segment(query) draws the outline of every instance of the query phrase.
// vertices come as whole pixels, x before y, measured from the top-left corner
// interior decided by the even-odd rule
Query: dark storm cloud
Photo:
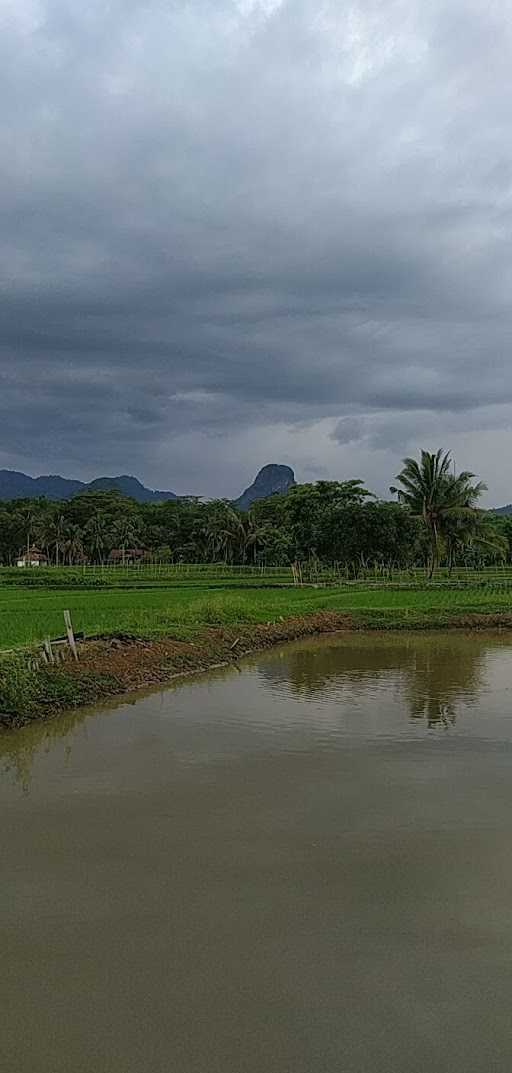
[[[0,463],[41,471],[51,467],[81,476],[120,468],[136,472],[154,486],[232,492],[275,450],[305,473],[337,470],[336,445],[347,446],[346,465],[368,465],[374,482],[384,485],[405,440],[481,433],[483,464],[492,465],[493,437],[510,428],[510,397],[512,170],[507,82],[512,49],[510,18],[504,9],[472,3],[325,3],[240,0],[68,4],[68,0],[7,0],[1,16],[0,61],[5,119],[0,134],[1,310]],[[215,487],[208,464],[219,469]]]

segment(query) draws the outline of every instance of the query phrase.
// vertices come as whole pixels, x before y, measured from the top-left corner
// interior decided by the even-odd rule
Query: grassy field
[[[396,627],[447,624],[455,617],[472,613],[487,614],[512,611],[512,589],[498,583],[466,584],[458,588],[407,588],[348,586],[322,588],[304,587],[239,587],[211,588],[196,581],[188,584],[135,587],[108,587],[92,590],[73,588],[22,588],[0,585],[0,649],[9,649],[63,634],[63,610],[70,609],[75,630],[87,634],[126,632],[151,637],[162,635],[191,636],[199,627],[207,625],[266,622],[323,609],[350,612],[359,624]]]

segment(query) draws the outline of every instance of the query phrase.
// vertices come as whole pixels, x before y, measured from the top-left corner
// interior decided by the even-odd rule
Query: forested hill
[[[0,500],[9,500],[44,497],[52,501],[65,500],[86,491],[108,491],[115,490],[139,502],[155,502],[177,499],[175,493],[168,491],[156,491],[148,489],[136,477],[125,475],[110,477],[100,477],[88,483],[55,475],[47,475],[34,478],[23,473],[4,469],[0,471]]]

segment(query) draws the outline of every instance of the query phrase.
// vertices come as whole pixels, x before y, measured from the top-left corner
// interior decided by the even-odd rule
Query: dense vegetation
[[[4,566],[14,563],[25,547],[37,547],[52,565],[80,565],[84,563],[128,562],[135,557],[166,563],[209,563],[287,565],[297,560],[350,564],[354,572],[380,563],[394,568],[427,565],[431,574],[438,563],[477,565],[511,560],[512,520],[478,511],[476,503],[484,486],[467,473],[451,477],[449,455],[423,453],[420,463],[406,459],[399,480],[398,501],[378,501],[359,480],[325,481],[295,486],[286,493],[255,502],[247,513],[239,510],[224,499],[204,503],[192,498],[156,503],[139,503],[114,491],[89,491],[70,500],[51,502],[45,499],[17,500],[0,504],[0,561]]]

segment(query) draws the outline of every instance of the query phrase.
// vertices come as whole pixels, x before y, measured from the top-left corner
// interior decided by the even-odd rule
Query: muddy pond
[[[505,634],[345,634],[282,647],[231,668],[96,710],[71,714],[0,737],[2,1068],[18,1073],[443,1073],[509,1073],[512,1059],[512,637]]]

